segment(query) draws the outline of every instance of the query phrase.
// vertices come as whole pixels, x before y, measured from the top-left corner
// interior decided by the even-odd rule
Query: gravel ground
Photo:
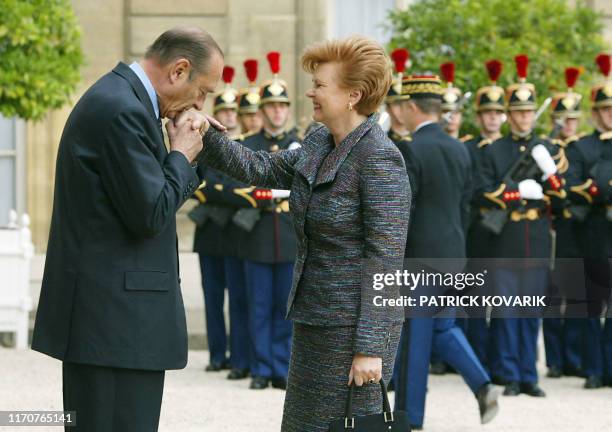
[[[425,427],[427,431],[448,432],[491,431],[501,432],[520,431],[556,432],[595,431],[612,431],[612,388],[586,391],[581,388],[582,380],[577,378],[549,379],[543,378],[540,383],[549,395],[544,399],[535,399],[523,395],[512,398],[502,398],[500,414],[492,423],[483,427],[479,425],[476,401],[458,375],[430,376]],[[187,369],[167,373],[160,427],[160,432],[266,432],[279,430],[284,396],[284,392],[274,389],[255,391],[248,389],[249,380],[229,381],[225,379],[226,373],[204,373],[203,369],[209,359],[207,351],[191,351]],[[0,410],[61,410],[61,374],[59,362],[34,352],[0,348]],[[0,427],[0,431],[32,429],[37,432],[62,430],[59,428],[16,428]]]

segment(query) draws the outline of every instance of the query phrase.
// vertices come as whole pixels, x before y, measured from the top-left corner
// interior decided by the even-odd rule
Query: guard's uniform
[[[493,272],[496,294],[506,296],[523,294],[534,295],[545,295],[548,283],[548,263],[551,253],[550,221],[549,214],[550,206],[562,206],[566,195],[561,179],[557,174],[550,175],[546,181],[542,181],[542,172],[536,168],[531,178],[542,185],[545,199],[523,199],[518,190],[518,184],[527,178],[505,179],[506,174],[522,154],[541,144],[553,158],[557,155],[558,148],[545,138],[531,135],[521,137],[510,133],[485,148],[482,161],[482,214],[492,210],[507,210],[508,219],[500,233],[492,236],[491,249],[493,258],[514,258],[498,262]],[[491,375],[508,384],[503,394],[516,395],[522,392],[535,396],[545,396],[537,384],[536,358],[539,318],[512,318],[495,318],[491,320],[491,330],[496,354],[491,365]],[[526,66],[524,70],[519,69],[520,83],[509,86],[507,90],[508,110],[535,110],[535,86],[525,82]],[[557,168],[567,161],[563,159],[557,162]]]
[[[246,233],[241,242],[240,257],[245,260],[245,265],[249,311],[249,331],[255,343],[255,356],[252,374],[259,379],[252,382],[252,388],[264,388],[268,383],[261,384],[261,380],[272,380],[272,384],[282,386],[287,377],[290,353],[292,325],[290,321],[285,319],[287,303],[292,281],[293,267],[297,252],[297,241],[289,209],[288,198],[274,200],[271,206],[260,211],[258,219],[250,231]],[[294,131],[281,133],[274,137],[263,128],[259,133],[252,135],[245,139],[243,144],[252,150],[274,152],[299,146],[299,141]],[[285,83],[276,77],[278,70],[271,64],[275,78],[261,87],[261,105],[272,102],[280,102],[290,104]]]
[[[543,331],[547,366],[548,370],[547,376],[554,378],[563,375],[581,375],[582,351],[582,321],[577,318],[576,311],[577,305],[571,293],[575,290],[575,275],[582,252],[579,239],[579,230],[581,222],[568,200],[565,207],[553,214],[553,224],[556,234],[556,255],[557,261],[551,285],[557,301],[549,306],[555,316],[543,319]],[[577,119],[581,117],[580,104],[581,96],[572,91],[579,73],[577,68],[567,68],[565,72],[568,91],[557,93],[553,96],[552,107],[552,117],[555,127],[552,135],[557,136],[555,129],[561,129],[565,119]],[[566,153],[579,140],[579,136],[561,136],[555,142],[561,147],[560,152]],[[567,164],[559,169],[561,174],[565,174],[568,168]],[[565,317],[561,316],[564,311]]]
[[[404,156],[413,194],[413,208],[406,249],[406,258],[449,258],[460,259],[465,257],[464,227],[467,222],[471,192],[471,171],[469,155],[461,143],[447,135],[437,123],[422,125],[413,135],[413,141],[407,146],[400,148]],[[460,373],[475,394],[489,382],[489,377],[477,359],[462,331],[456,326],[454,318],[408,318],[403,327],[395,379],[396,392],[395,407],[408,412],[410,425],[421,426],[423,422],[430,354],[434,353]],[[437,77],[406,77],[404,81],[403,91],[412,98],[425,97],[441,97],[440,81]]]
[[[572,148],[568,149],[568,155],[570,166],[567,174],[570,200],[577,206],[586,206],[588,213],[580,229],[580,235],[585,261],[585,281],[588,318],[584,321],[585,325],[583,336],[584,343],[583,372],[587,377],[586,388],[597,388],[604,384],[612,384],[612,319],[606,318],[603,330],[599,317],[604,307],[610,308],[610,276],[609,259],[612,255],[612,224],[609,210],[612,197],[612,131],[601,132],[596,131],[576,142]],[[608,78],[610,61],[609,55],[605,59],[597,58],[600,65],[607,59],[607,68],[602,68],[606,77],[606,81],[594,87],[591,92],[593,109],[612,106],[612,81]]]
[[[199,254],[205,305],[206,326],[210,356],[210,364],[206,370],[213,371],[230,367],[232,371],[227,378],[237,379],[246,377],[250,367],[253,348],[248,331],[246,295],[246,284],[244,274],[244,264],[238,256],[238,247],[241,231],[231,219],[238,208],[257,206],[257,202],[242,191],[244,187],[223,173],[200,165],[198,169],[204,182],[194,196],[200,203],[189,215],[197,224],[194,240],[194,251]],[[222,109],[237,110],[237,91],[231,87],[234,72],[232,67],[224,67],[223,76],[226,86],[215,98],[213,108],[214,114]],[[228,290],[230,319],[230,360],[226,360],[227,342],[227,333],[225,325],[224,310],[225,286]]]

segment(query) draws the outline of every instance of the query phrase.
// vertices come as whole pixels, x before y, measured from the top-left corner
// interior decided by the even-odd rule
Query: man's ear
[[[172,84],[188,79],[189,75],[191,71],[191,65],[190,61],[184,58],[180,58],[175,60],[171,67],[169,71],[169,79]]]

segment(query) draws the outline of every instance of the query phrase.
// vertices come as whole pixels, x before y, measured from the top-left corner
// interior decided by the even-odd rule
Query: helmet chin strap
[[[264,122],[264,127],[267,131],[273,135],[275,135],[279,134],[283,132],[286,126],[286,124],[288,120],[288,115],[282,126],[278,128],[278,131],[272,132],[269,127],[266,127],[265,124],[266,122]],[[274,127],[270,118],[262,108],[261,112],[263,116],[267,123],[273,127]]]

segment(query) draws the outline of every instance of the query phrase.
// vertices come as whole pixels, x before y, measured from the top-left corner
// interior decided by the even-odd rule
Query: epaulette
[[[470,134],[468,134],[458,139],[462,142],[465,142],[474,138],[474,136]]]
[[[603,140],[608,140],[612,139],[612,131],[608,131],[603,133],[599,135],[600,140],[605,141]]]
[[[564,140],[562,145],[563,147],[567,147],[567,145],[577,141],[584,137],[586,135],[583,131],[582,133],[577,134],[569,137]]]
[[[492,142],[494,141],[489,138],[484,138],[477,144],[477,148],[482,148],[488,145],[492,144]]]
[[[247,132],[243,134],[239,135],[239,137],[238,141],[243,141],[252,136],[257,134],[259,132],[255,132],[251,131],[253,132]]]

